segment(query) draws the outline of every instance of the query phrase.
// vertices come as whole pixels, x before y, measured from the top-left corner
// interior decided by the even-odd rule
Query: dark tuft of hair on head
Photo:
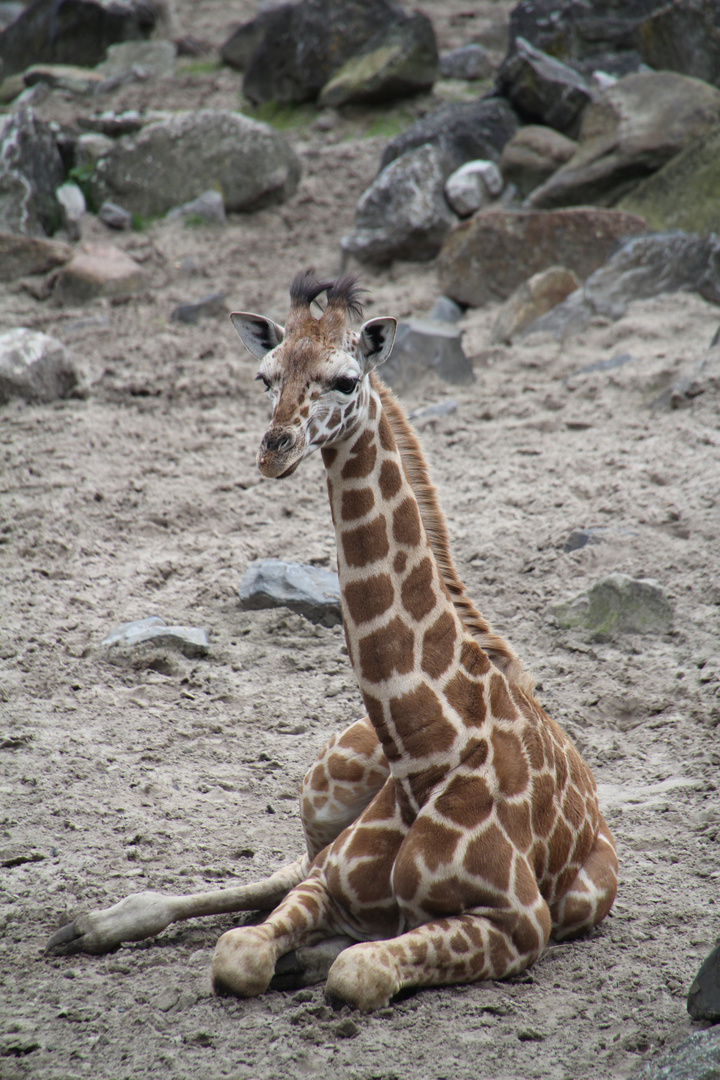
[[[292,306],[308,306],[317,299],[320,294],[327,291],[333,283],[328,281],[322,282],[317,279],[313,268],[297,272],[291,281],[290,294]]]
[[[357,278],[353,275],[349,274],[335,280],[327,288],[328,305],[342,305],[348,314],[358,319],[362,317],[363,309],[362,296],[368,291],[358,284]]]

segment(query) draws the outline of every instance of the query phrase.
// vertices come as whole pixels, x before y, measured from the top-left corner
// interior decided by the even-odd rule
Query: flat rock
[[[659,1061],[646,1064],[633,1076],[633,1080],[720,1080],[720,1028],[716,1027],[693,1033]]]
[[[242,90],[248,99],[257,104],[267,101],[286,103],[315,100],[322,88],[347,61],[361,53],[373,39],[387,32],[394,24],[409,19],[402,8],[390,0],[304,0],[290,5],[282,5],[262,13],[262,35],[246,64]]]
[[[530,196],[530,205],[539,208],[588,204],[611,205],[628,193],[639,181],[658,169],[698,137],[709,131],[720,122],[720,91],[699,80],[670,72],[645,72],[625,77],[602,92],[583,114],[576,154]]]
[[[705,1020],[714,1023],[720,1022],[720,940],[705,960],[692,983],[688,993],[687,1006],[689,1014],[696,1020]],[[720,1054],[717,1061],[720,1065]]]
[[[445,199],[444,186],[449,166],[442,152],[436,145],[424,145],[394,161],[382,171],[374,182],[362,195],[357,205],[355,230],[342,239],[342,250],[362,262],[380,265],[389,263],[395,258],[419,261],[431,260],[439,251],[444,238],[456,220]]]
[[[201,628],[167,625],[161,617],[150,617],[119,625],[103,639],[102,644],[109,647],[124,647],[131,648],[150,644],[174,649],[191,658],[208,656],[209,644],[206,631]]]
[[[77,371],[65,346],[57,339],[43,333],[24,328],[17,328],[0,335],[0,404],[6,404],[11,398],[18,397],[30,402],[47,402],[66,397],[77,387],[79,381]]]
[[[16,112],[0,123],[0,231],[31,236],[50,236],[62,225],[62,210],[56,196],[56,190],[65,181],[65,171],[54,134],[49,125],[39,119],[30,106],[19,106]]]
[[[484,47],[476,43],[470,43],[443,53],[440,57],[440,74],[445,78],[471,81],[488,79],[492,76],[494,69],[492,61]]]
[[[569,601],[552,604],[548,610],[562,629],[580,629],[588,631],[594,639],[603,640],[624,632],[637,633],[666,633],[672,628],[673,612],[670,604],[658,583],[647,579],[635,579],[621,573],[616,572],[598,582]]]
[[[160,7],[141,0],[67,0],[60,4],[55,0],[36,0],[26,6],[22,14],[0,33],[0,57],[5,77],[25,70],[33,63],[58,63],[91,68],[104,60],[108,46],[118,42],[148,38],[156,27]]]
[[[577,134],[583,112],[594,96],[591,86],[577,71],[532,45],[521,36],[515,40],[515,47],[498,70],[496,82],[499,91],[509,99],[520,116],[529,121],[544,124],[572,136]]]
[[[55,283],[54,296],[57,303],[71,305],[85,303],[99,296],[122,295],[138,291],[144,284],[145,272],[137,262],[120,249],[112,245],[84,244],[62,268]]]
[[[170,317],[171,321],[189,324],[194,324],[205,318],[226,314],[228,310],[226,305],[224,292],[217,292],[208,295],[198,301],[178,305],[172,312]]]
[[[166,215],[166,220],[174,220],[181,217],[185,218],[200,219],[209,223],[224,224],[226,220],[225,207],[221,193],[212,189],[203,192],[196,198],[179,206],[171,208]]]
[[[163,215],[170,209],[196,198],[211,186],[221,193],[228,211],[247,211],[282,202],[296,190],[300,175],[299,160],[285,138],[268,125],[253,120],[241,114],[223,110],[200,110],[180,114],[148,124],[136,134],[122,137],[98,163],[91,184],[93,198],[98,206],[107,199],[117,201],[131,211],[147,217]]]
[[[515,290],[498,313],[491,332],[491,343],[510,343],[515,335],[519,335],[539,318],[565,299],[569,295],[581,286],[576,274],[562,266],[553,266],[534,275]]]
[[[450,175],[445,185],[445,196],[450,206],[459,217],[463,218],[469,216],[494,199],[502,191],[503,185],[502,175],[495,162],[478,160],[466,163]]]
[[[498,161],[503,148],[519,127],[518,118],[509,103],[503,99],[488,97],[475,102],[451,103],[431,112],[389,142],[383,150],[380,168],[384,169],[394,160],[427,144],[436,145],[442,152],[447,164],[446,180],[453,170],[470,160],[485,160]]]
[[[432,24],[427,16],[418,11],[406,18],[395,22],[371,40],[359,54],[350,58],[331,78],[322,89],[319,96],[319,103],[325,107],[338,107],[348,104],[365,104],[385,102],[432,88],[438,72],[438,53]]]
[[[103,82],[103,76],[93,69],[63,64],[35,64],[27,68],[23,77],[26,86],[31,87],[41,82],[50,88],[81,95],[92,93]]]
[[[147,75],[162,77],[172,76],[175,72],[176,60],[176,46],[170,41],[155,40],[151,41],[129,41],[109,46],[107,50],[107,58],[95,68],[103,80],[116,75],[121,75],[130,70],[137,69]]]
[[[98,210],[97,218],[110,228],[118,231],[122,231],[130,229],[132,224],[132,216],[128,210],[107,199]]]
[[[500,169],[505,181],[514,185],[521,197],[525,197],[547,180],[558,168],[571,159],[577,148],[577,142],[548,126],[529,124],[521,128],[504,146],[500,160]]]
[[[256,560],[250,564],[239,586],[239,596],[242,607],[247,610],[282,607],[287,607],[312,621],[331,626],[342,622],[339,579],[337,573],[310,565],[287,562],[275,559]]]
[[[435,320],[418,318],[399,322],[391,355],[382,370],[384,380],[396,389],[403,389],[413,385],[421,378],[431,372],[448,382],[459,385],[472,383],[475,379],[471,364],[462,347],[462,330],[456,325]]]
[[[506,298],[529,277],[552,266],[564,266],[583,280],[601,266],[620,238],[648,231],[645,222],[639,217],[619,211],[596,208],[575,208],[555,211],[508,211],[500,209],[481,210],[470,219],[456,226],[445,240],[439,258],[439,274],[442,291],[458,303],[474,306]]]
[[[13,233],[0,232],[0,282],[14,281],[24,276],[43,273],[62,265],[72,257],[73,248],[65,242],[38,237],[31,237]]]
[[[720,201],[717,196],[720,186],[720,126],[694,141],[658,171],[642,182],[620,202],[620,207],[643,217],[654,232],[678,229],[694,233],[720,233]]]

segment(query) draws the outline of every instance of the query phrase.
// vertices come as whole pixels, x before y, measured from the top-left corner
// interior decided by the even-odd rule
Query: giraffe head
[[[387,359],[394,341],[396,320],[388,317],[369,320],[356,332],[348,328],[348,316],[361,316],[360,291],[352,275],[326,282],[317,281],[311,272],[300,272],[294,277],[290,291],[291,303],[286,328],[263,316],[251,313],[232,313],[231,319],[240,337],[251,354],[261,361],[257,377],[271,396],[273,404],[272,421],[262,440],[258,453],[258,467],[263,475],[276,478],[289,476],[305,457],[317,449],[339,443],[356,431],[362,422],[369,399],[368,373]],[[310,306],[324,292],[328,302],[320,317],[314,315]]]

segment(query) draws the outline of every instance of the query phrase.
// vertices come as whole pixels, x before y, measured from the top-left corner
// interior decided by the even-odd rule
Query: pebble
[[[209,644],[205,629],[180,626],[169,626],[158,616],[129,623],[122,624],[103,639],[102,644],[108,646],[128,645],[132,647],[149,643],[177,649],[189,658],[208,656]]]
[[[339,1021],[334,1027],[334,1034],[340,1038],[352,1038],[359,1034],[359,1027],[349,1016]]]
[[[120,231],[130,229],[132,222],[132,216],[130,212],[110,200],[106,200],[102,205],[98,213],[98,219],[110,228]]]
[[[173,310],[170,317],[171,321],[189,324],[195,324],[202,318],[216,316],[227,312],[224,292],[215,292],[198,301],[181,304]]]
[[[199,218],[210,223],[224,224],[226,217],[224,202],[221,193],[215,190],[209,190],[202,193],[196,198],[179,206],[170,209],[166,215],[166,220],[174,220],[181,217],[188,218]]]

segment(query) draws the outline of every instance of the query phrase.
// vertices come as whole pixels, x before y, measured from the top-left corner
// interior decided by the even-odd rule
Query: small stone
[[[338,574],[314,566],[287,562],[275,559],[256,560],[250,564],[240,584],[239,596],[242,607],[247,610],[282,607],[287,607],[312,621],[328,626],[336,625],[342,622],[340,606],[340,590]]]
[[[456,412],[458,408],[458,402],[453,398],[447,398],[443,400],[413,411],[409,415],[409,419],[413,421],[416,425],[423,425],[428,422],[433,421]]]
[[[110,46],[107,50],[107,58],[95,68],[104,79],[131,71],[138,70],[147,75],[162,77],[173,75],[175,71],[176,47],[171,41],[157,40],[155,41],[127,41]]]
[[[340,1038],[352,1038],[359,1034],[359,1026],[350,1017],[346,1017],[334,1024],[334,1034]]]
[[[460,79],[470,81],[486,79],[492,76],[494,68],[491,60],[486,50],[479,44],[471,43],[443,53],[440,58],[440,72],[443,78]]]
[[[163,1012],[167,1012],[177,1005],[180,995],[179,991],[175,988],[167,988],[159,994],[154,1003],[156,1008]]]
[[[489,202],[503,190],[503,179],[497,165],[493,161],[477,160],[466,163],[450,175],[445,185],[445,196],[452,209],[462,218],[467,217]]]
[[[580,288],[580,280],[574,272],[562,266],[552,266],[534,275],[516,289],[499,311],[491,332],[491,340],[493,344],[511,342],[514,337],[530,327],[541,317],[558,305],[568,296]]]
[[[446,296],[440,296],[433,306],[429,316],[430,320],[442,322],[457,323],[462,317],[464,313],[463,307]],[[720,329],[719,329],[716,336],[720,336]]]
[[[132,214],[114,202],[108,200],[103,203],[98,212],[98,219],[110,228],[120,231],[129,229],[132,224]]]
[[[673,611],[659,584],[649,579],[635,579],[621,573],[616,572],[598,582],[569,601],[553,604],[548,610],[563,629],[586,629],[596,640],[603,640],[622,632],[639,633],[667,633],[672,627]]]
[[[16,396],[31,402],[47,402],[66,397],[78,386],[79,380],[75,367],[64,345],[54,337],[24,328],[18,328],[0,335],[0,405]]]
[[[546,1037],[544,1034],[537,1030],[532,1028],[525,1028],[518,1031],[518,1040],[526,1042],[543,1042]]]
[[[170,317],[171,321],[189,324],[195,324],[202,318],[210,317],[225,314],[227,310],[224,292],[218,292],[209,295],[198,301],[179,305],[173,310]]]
[[[93,245],[87,244],[63,267],[58,277],[54,293],[56,301],[61,304],[81,304],[96,297],[132,293],[140,289],[145,276],[143,270],[135,260],[113,245]]]
[[[159,617],[152,617],[120,625],[102,640],[103,646],[119,646],[123,645],[132,647],[149,643],[174,648],[191,658],[206,656],[210,649],[205,629],[177,626],[169,626]]]
[[[75,162],[77,171],[86,174],[91,174],[99,160],[112,149],[114,142],[107,135],[92,131],[83,133],[79,136],[75,145]]]
[[[563,550],[566,553],[581,549],[589,544],[597,544],[602,543],[606,529],[601,528],[583,528],[575,529],[569,536],[564,545]]]
[[[172,220],[182,217],[186,219],[198,219],[212,223],[224,224],[226,220],[225,208],[223,198],[220,192],[215,190],[209,190],[202,193],[196,198],[180,206],[172,208],[166,213],[166,220]]]
[[[86,205],[84,196],[78,185],[72,182],[67,182],[56,189],[56,196],[62,209],[65,229],[70,239],[74,242],[80,238],[80,224],[82,217],[86,211]]]
[[[687,1001],[687,1010],[694,1020],[705,1020],[714,1023],[720,1022],[720,940],[703,963],[690,988]]]

